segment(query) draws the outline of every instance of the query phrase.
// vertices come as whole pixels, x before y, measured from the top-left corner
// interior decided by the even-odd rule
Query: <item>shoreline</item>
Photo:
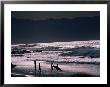
[[[23,65],[15,67],[16,68],[12,69],[11,76],[14,77],[99,77],[100,75],[100,63],[99,65],[93,64],[84,64],[68,63],[58,63],[60,68],[62,69],[62,71],[58,71],[55,69],[54,68],[52,72],[50,66],[51,63],[46,62],[42,62],[44,63],[41,63],[41,73],[39,73],[38,66],[36,68],[36,76],[35,73],[34,65],[32,66],[23,66]],[[54,63],[55,66],[57,63]]]

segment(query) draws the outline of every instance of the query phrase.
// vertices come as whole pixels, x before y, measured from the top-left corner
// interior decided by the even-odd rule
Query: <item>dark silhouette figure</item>
[[[39,70],[41,73],[41,67],[39,62]]]
[[[39,62],[39,76],[41,76],[41,67]]]
[[[11,63],[11,69],[15,68],[17,66]]]
[[[53,69],[53,63],[51,63],[51,72]]]
[[[36,60],[34,60],[35,72],[35,76],[36,74]]]
[[[57,70],[62,71],[61,68],[58,67],[58,63],[57,66],[53,65],[53,66],[57,71],[59,71]]]

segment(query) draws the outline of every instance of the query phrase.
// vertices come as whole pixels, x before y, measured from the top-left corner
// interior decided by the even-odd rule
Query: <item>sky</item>
[[[35,20],[39,20],[54,19],[68,18],[73,19],[71,18],[82,17],[88,17],[99,16],[99,12],[91,11],[82,11],[84,12],[79,11],[75,12],[71,11],[66,12],[68,11],[58,11],[60,12],[56,11],[49,11],[51,12],[47,11],[13,11],[12,14],[12,18],[26,19]]]
[[[69,41],[86,40],[99,40],[100,38],[100,12],[96,11],[12,11],[11,14],[11,38],[12,44],[19,43],[39,43],[44,42],[42,43],[49,42],[59,42]]]

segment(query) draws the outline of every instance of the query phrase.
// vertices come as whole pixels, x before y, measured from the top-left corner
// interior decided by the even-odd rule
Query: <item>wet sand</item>
[[[98,64],[85,64],[69,63],[58,63],[60,68],[62,69],[62,71],[58,71],[54,68],[51,72],[51,63],[49,62],[41,61],[37,61],[36,66],[36,73],[35,70],[33,61],[26,61],[26,64],[25,62],[22,64],[15,64],[17,65],[13,70],[12,68],[12,72],[11,76],[14,77],[99,77],[100,75],[100,65]],[[41,65],[41,72],[39,72],[38,67],[39,62]],[[57,63],[54,63],[55,66]]]

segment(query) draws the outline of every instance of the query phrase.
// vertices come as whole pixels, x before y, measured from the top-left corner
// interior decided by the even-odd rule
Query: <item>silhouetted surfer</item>
[[[57,70],[62,71],[61,68],[58,67],[58,63],[57,66],[53,65],[53,66],[57,71],[59,71]]]

